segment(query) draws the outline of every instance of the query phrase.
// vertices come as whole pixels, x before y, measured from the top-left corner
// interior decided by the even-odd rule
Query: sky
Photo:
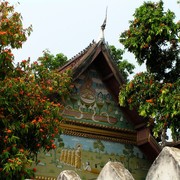
[[[144,0],[9,0],[10,3],[15,5],[15,10],[22,14],[24,27],[27,27],[32,24],[33,28],[33,32],[26,42],[23,44],[23,48],[13,51],[15,56],[15,62],[17,62],[30,57],[32,61],[36,61],[42,54],[43,50],[48,49],[53,54],[62,53],[68,57],[69,59],[77,54],[89,45],[94,40],[96,41],[100,32],[100,27],[104,21],[106,8],[108,6],[107,19],[107,23],[105,31],[105,40],[109,45],[113,45],[117,48],[123,49],[123,47],[119,42],[119,35],[129,27],[129,20],[133,20],[134,10],[143,4]],[[164,0],[164,4],[165,10],[169,9],[176,13],[176,21],[180,20],[180,5],[177,4],[177,0]],[[144,70],[145,66],[139,67],[137,64],[133,54],[126,52],[123,58],[128,60],[128,61],[136,66],[135,72],[139,72]],[[153,2],[158,2],[157,0],[153,0]]]

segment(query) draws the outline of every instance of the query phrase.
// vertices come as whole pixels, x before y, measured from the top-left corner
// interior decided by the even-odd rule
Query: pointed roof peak
[[[107,11],[108,7],[106,7],[106,11],[105,18],[102,25],[101,26],[100,34],[96,42],[103,41],[105,40],[104,35],[104,31],[106,26],[107,18]]]

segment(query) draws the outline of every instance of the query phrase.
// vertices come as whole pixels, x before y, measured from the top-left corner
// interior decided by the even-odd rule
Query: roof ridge
[[[67,68],[70,64],[74,63],[72,64],[76,63],[75,59],[76,60],[82,57],[93,45],[97,44],[93,39],[92,42],[85,48],[74,56],[68,60],[66,64],[58,69],[58,71],[63,71],[61,70],[66,69],[66,66]]]
[[[94,45],[96,43],[93,39],[92,42],[85,48],[81,51],[71,58],[70,57],[69,61],[72,61],[77,58],[83,55],[87,52],[90,47],[92,47],[92,45]]]

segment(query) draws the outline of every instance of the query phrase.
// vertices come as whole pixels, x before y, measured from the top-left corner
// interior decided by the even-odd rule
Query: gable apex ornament
[[[106,26],[107,18],[107,11],[108,7],[106,7],[106,11],[105,18],[102,25],[101,26],[100,34],[98,40],[97,38],[97,42],[102,41],[104,41],[105,40],[104,35],[104,31]]]

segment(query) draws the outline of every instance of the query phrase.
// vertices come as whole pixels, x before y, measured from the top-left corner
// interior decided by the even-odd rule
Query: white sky
[[[42,51],[46,49],[50,50],[52,54],[62,53],[69,58],[72,57],[88,46],[93,39],[97,40],[100,31],[100,27],[104,21],[106,7],[108,6],[108,12],[107,23],[105,31],[105,40],[111,45],[115,45],[116,48],[124,48],[119,42],[119,36],[124,30],[128,29],[128,22],[133,19],[133,14],[138,7],[143,4],[144,0],[18,0],[9,0],[10,3],[15,4],[20,1],[20,5],[16,5],[16,10],[22,14],[25,28],[32,23],[33,28],[33,32],[26,42],[23,44],[23,48],[16,51],[14,51],[16,62],[30,57],[32,61],[36,61],[38,57],[42,55]],[[177,4],[177,0],[164,0],[165,10],[169,9],[175,12],[177,22],[180,18],[180,5]],[[129,53],[125,53],[124,58],[137,66],[133,55]],[[144,67],[137,67],[136,72],[142,71]],[[158,2],[157,0],[153,2]]]

